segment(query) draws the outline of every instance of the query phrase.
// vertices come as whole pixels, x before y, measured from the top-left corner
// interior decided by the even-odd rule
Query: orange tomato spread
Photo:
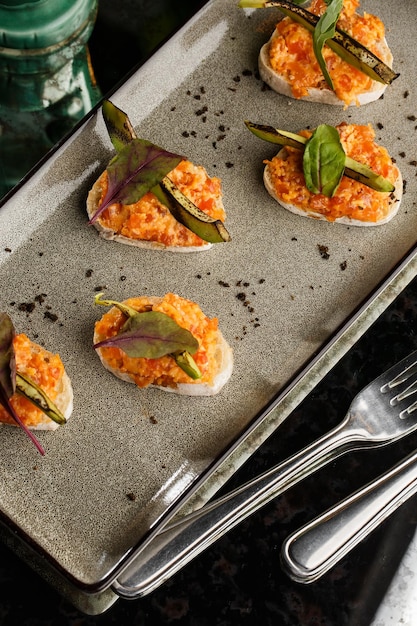
[[[173,358],[168,355],[155,359],[130,357],[117,347],[106,347],[100,349],[102,357],[110,367],[121,373],[126,373],[138,387],[144,388],[151,384],[174,388],[179,383],[211,383],[217,373],[217,367],[215,355],[217,346],[218,330],[218,318],[208,318],[201,310],[197,304],[172,293],[168,293],[156,303],[152,304],[146,296],[133,298],[126,300],[127,304],[140,312],[152,310],[159,311],[168,315],[182,327],[188,329],[199,342],[199,348],[192,356],[200,370],[202,377],[194,381],[178,366]],[[97,342],[113,336],[117,335],[126,320],[126,316],[113,306],[95,325],[95,334]]]
[[[343,216],[358,220],[370,222],[378,222],[388,214],[391,194],[376,191],[365,185],[350,178],[343,176],[335,195],[331,197],[310,192],[305,185],[302,160],[302,150],[286,147],[284,156],[277,155],[270,161],[265,161],[277,195],[284,202],[295,206],[303,210],[310,211],[323,215],[327,220],[332,221]],[[369,166],[373,171],[394,183],[398,175],[398,169],[393,163],[386,149],[374,142],[375,133],[371,125],[358,125],[342,123],[336,127],[346,154],[355,160]],[[311,136],[311,131],[301,131],[300,134],[306,137]]]
[[[277,25],[276,32],[279,36],[273,38],[269,47],[269,59],[272,69],[287,80],[291,86],[294,98],[301,98],[306,96],[310,88],[325,89],[329,88],[323,76],[313,50],[312,35],[306,28],[286,16]],[[323,56],[333,83],[334,91],[338,98],[347,105],[356,101],[358,95],[367,91],[371,88],[373,82],[371,78],[349,64],[325,45],[323,49]],[[347,33],[379,57],[378,46],[384,40],[385,30],[382,21],[376,16],[366,13],[362,16],[355,12],[359,4],[359,0],[344,0],[343,8],[337,24],[339,28]],[[313,0],[309,11],[317,15],[323,14],[327,6],[324,0]]]
[[[52,401],[56,400],[59,387],[59,382],[64,374],[64,367],[60,357],[50,353],[39,346],[32,343],[24,333],[15,335],[13,343],[15,352],[16,368],[18,372],[25,375],[40,387]],[[45,421],[45,416],[42,411],[33,405],[28,399],[15,392],[10,401],[17,415],[27,427],[35,426],[41,421]],[[2,406],[0,406],[0,422],[3,422],[15,425],[16,423]]]
[[[161,243],[166,246],[201,246],[207,243],[175,219],[166,206],[159,202],[154,193],[148,192],[136,203],[129,205],[115,203],[108,207],[99,217],[99,221],[102,226],[128,238]],[[225,212],[220,202],[221,194],[221,183],[219,178],[214,177],[210,178],[202,166],[196,166],[184,159],[168,176],[171,180],[198,208],[215,219],[225,220]],[[103,172],[100,182],[102,186],[102,200],[106,192],[108,183],[107,172]]]

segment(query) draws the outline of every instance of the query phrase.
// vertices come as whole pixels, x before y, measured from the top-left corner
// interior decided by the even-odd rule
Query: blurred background
[[[200,0],[59,0],[0,0],[0,142],[0,202],[10,190],[25,178],[28,172],[82,120],[106,94],[110,92],[205,3]]]

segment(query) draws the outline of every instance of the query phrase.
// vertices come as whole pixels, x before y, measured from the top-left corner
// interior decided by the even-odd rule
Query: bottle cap
[[[44,48],[57,44],[66,40],[82,27],[89,18],[96,1],[86,0],[0,0],[0,39],[2,47],[17,49],[35,49]]]
[[[76,54],[81,46],[87,42],[95,21],[98,4],[97,0],[0,0],[0,69],[21,73],[35,72],[50,67],[55,68]]]

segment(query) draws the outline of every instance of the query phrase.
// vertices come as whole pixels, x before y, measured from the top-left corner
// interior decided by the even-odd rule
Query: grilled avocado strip
[[[195,206],[167,176],[159,184],[151,190],[169,210],[175,219],[201,238],[210,243],[219,243],[231,241],[231,237],[223,223],[219,220],[215,220]],[[103,117],[111,140],[115,149],[119,151],[133,139],[137,138],[135,131],[127,115],[108,100],[104,100],[102,107]]]
[[[230,236],[223,223],[219,220],[215,220],[202,211],[187,198],[174,184],[166,175],[158,185],[151,190],[157,197],[170,211],[177,221],[181,223],[204,240],[211,243],[218,243],[225,242],[230,240]]]
[[[16,391],[25,397],[44,413],[51,419],[60,425],[66,424],[66,420],[64,416],[54,403],[37,384],[26,376],[18,372],[16,374]]]
[[[391,84],[399,75],[380,59],[364,46],[358,42],[348,34],[337,27],[333,39],[328,39],[326,43],[335,53],[352,66],[358,69],[371,78],[376,81],[387,85]],[[319,19],[319,17],[300,6],[285,0],[267,0],[263,1],[249,0],[240,0],[239,5],[242,8],[267,8],[276,7],[285,15],[302,25],[312,33]]]
[[[381,192],[390,193],[394,191],[395,187],[389,180],[376,173],[369,167],[354,160],[346,155],[345,160],[345,167],[344,174],[349,177],[360,182],[377,191]],[[293,133],[276,129],[272,126],[257,124],[247,121],[245,121],[246,126],[255,136],[266,141],[283,146],[289,146],[303,150],[308,139],[300,135]]]

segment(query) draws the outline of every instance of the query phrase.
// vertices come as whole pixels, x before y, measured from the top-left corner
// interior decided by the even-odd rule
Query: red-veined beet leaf
[[[44,456],[45,452],[36,438],[24,424],[15,411],[10,401],[16,389],[16,375],[15,354],[13,344],[15,332],[13,324],[9,316],[5,313],[0,313],[0,403],[10,416],[25,433],[34,444],[40,453]]]
[[[179,164],[183,157],[165,150],[146,140],[135,138],[122,148],[107,166],[108,182],[108,189],[99,207],[90,220],[92,224],[106,208],[115,202],[119,202],[126,205],[137,202]]]

